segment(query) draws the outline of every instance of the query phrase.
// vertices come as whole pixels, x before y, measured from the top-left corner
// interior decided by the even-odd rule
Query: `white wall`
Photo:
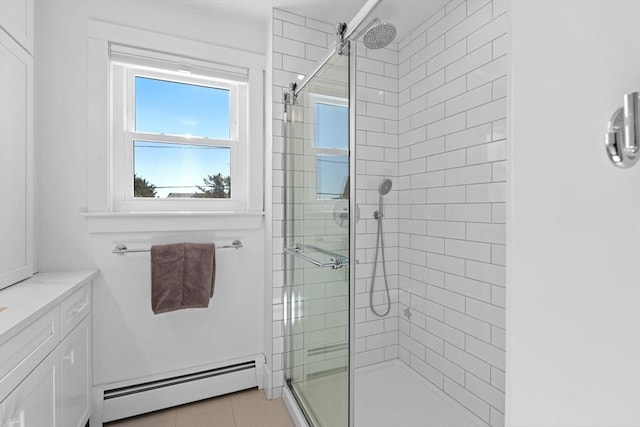
[[[602,139],[610,116],[622,103],[622,95],[640,89],[640,2],[634,1],[512,1],[512,80],[510,97],[512,104],[509,208],[509,282],[507,306],[507,426],[639,426],[640,418],[640,276],[637,271],[640,255],[640,167],[620,171],[606,157]]]
[[[36,154],[37,246],[40,271],[86,268],[100,268],[101,274],[94,284],[94,362],[96,383],[127,380],[231,359],[262,352],[264,273],[264,228],[221,230],[214,221],[209,229],[196,232],[155,232],[88,234],[86,220],[80,213],[87,210],[87,145],[93,136],[87,132],[87,30],[89,18],[263,54],[266,49],[265,24],[242,17],[218,14],[161,1],[56,1],[36,1]],[[149,254],[114,255],[110,252],[117,243],[125,243],[131,247],[144,248],[152,244],[185,241],[212,241],[225,244],[238,237],[246,245],[242,250],[218,250],[216,292],[208,310],[188,310],[156,316],[150,312]]]
[[[87,211],[87,149],[87,140],[92,136],[87,134],[87,24],[89,18],[115,23],[264,54],[266,49],[264,24],[231,16],[224,16],[167,2],[149,1],[120,1],[116,3],[106,0],[76,1],[56,0],[36,2],[36,43],[37,53],[35,77],[36,87],[36,192],[38,225],[37,232],[38,267],[41,271],[97,266],[96,261],[87,249],[90,245],[84,218],[79,213]],[[243,35],[229,38],[229,33]]]

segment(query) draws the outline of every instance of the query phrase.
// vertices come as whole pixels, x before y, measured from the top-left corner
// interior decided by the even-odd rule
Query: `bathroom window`
[[[86,218],[89,232],[114,232],[224,230],[234,227],[261,228],[264,204],[264,76],[266,61],[265,55],[156,32],[89,19],[87,31],[87,178],[88,198]]]
[[[345,105],[339,105],[323,102],[316,102],[315,107],[315,121],[316,125],[315,132],[315,147],[321,148],[348,150],[348,145],[349,130],[348,123],[349,118],[348,113],[348,107]]]
[[[337,199],[348,198],[348,187],[349,183],[348,179],[349,173],[349,169],[348,156],[342,155],[332,155],[320,154],[316,156],[316,174],[317,178],[316,185],[316,195],[318,200]]]
[[[344,199],[348,198],[349,174],[348,148],[349,144],[349,113],[347,99],[316,94],[311,94],[311,99],[314,104],[314,146],[316,154],[316,200],[323,200]]]
[[[116,55],[112,65],[114,144],[114,203],[116,210],[133,211],[224,211],[243,210],[246,204],[246,165],[243,161],[247,148],[247,80],[228,72],[221,72],[179,63],[144,60],[129,62]]]

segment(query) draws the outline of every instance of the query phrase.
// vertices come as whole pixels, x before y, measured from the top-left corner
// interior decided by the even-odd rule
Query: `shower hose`
[[[372,312],[379,317],[385,317],[390,311],[391,306],[390,295],[386,270],[384,250],[384,242],[382,221],[383,215],[381,211],[377,211],[374,216],[378,223],[377,232],[376,249],[374,259],[373,273],[372,274],[370,292],[370,307]],[[377,312],[373,302],[374,288],[377,266],[379,249],[381,252],[381,256],[384,282],[387,299],[387,303],[386,310],[382,313]]]

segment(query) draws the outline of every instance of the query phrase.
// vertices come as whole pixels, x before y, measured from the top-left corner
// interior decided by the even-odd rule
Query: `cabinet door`
[[[28,51],[31,53],[33,52],[33,29],[34,25],[33,12],[33,0],[0,0],[0,27],[3,28]]]
[[[0,182],[4,183],[0,205],[0,289],[31,276],[33,272],[33,201],[32,140],[33,136],[32,125],[32,88],[33,84],[32,71],[32,58],[0,28]]]
[[[56,349],[10,393],[4,402],[4,415],[1,426],[40,427],[61,427],[60,418],[60,395],[59,391],[60,379],[60,353]]]
[[[89,418],[90,410],[90,383],[91,379],[90,362],[90,335],[91,327],[90,316],[88,316],[61,342],[62,368],[62,426],[67,427],[84,427]]]

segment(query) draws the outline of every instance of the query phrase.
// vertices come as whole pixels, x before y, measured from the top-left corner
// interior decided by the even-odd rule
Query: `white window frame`
[[[266,57],[262,54],[117,24],[88,19],[88,73],[87,124],[89,137],[87,143],[87,211],[83,213],[90,233],[113,233],[128,232],[226,230],[239,229],[256,229],[262,227],[265,207],[265,187],[264,150],[265,138],[264,93]],[[114,177],[113,126],[110,110],[112,95],[110,68],[112,46],[127,47],[131,51],[143,52],[139,57],[149,57],[159,61],[171,62],[179,58],[187,68],[210,68],[224,76],[244,74],[248,85],[248,130],[246,159],[238,159],[246,164],[245,177],[247,195],[244,210],[219,210],[215,208],[201,211],[157,210],[152,211],[116,210],[113,195],[115,191]]]
[[[248,113],[247,104],[248,87],[245,79],[240,78],[231,80],[214,71],[199,69],[199,74],[189,74],[164,67],[162,69],[138,64],[136,60],[127,62],[114,60],[111,67],[112,73],[113,101],[112,106],[114,169],[113,204],[116,211],[146,212],[171,211],[246,211],[247,189],[247,162],[242,160],[247,158]],[[183,199],[135,198],[133,192],[134,160],[132,143],[137,140],[145,141],[230,148],[231,198],[197,198]],[[135,131],[135,80],[137,76],[229,90],[230,100],[230,134],[228,140],[209,138],[139,132]]]
[[[318,156],[324,155],[327,156],[339,156],[346,157],[348,163],[349,155],[349,144],[345,149],[319,147],[315,145],[317,132],[316,129],[316,108],[317,104],[333,105],[347,108],[347,114],[349,107],[348,99],[341,97],[316,93],[309,93],[310,109],[313,115],[313,127],[309,129],[310,134],[306,136],[312,143],[312,147],[314,154],[313,171],[315,171],[316,181],[314,184],[314,191],[310,192],[308,201],[321,203],[330,202],[334,203],[338,200],[345,200],[343,199],[328,199],[318,198],[317,193],[317,180],[318,178],[317,163]]]

